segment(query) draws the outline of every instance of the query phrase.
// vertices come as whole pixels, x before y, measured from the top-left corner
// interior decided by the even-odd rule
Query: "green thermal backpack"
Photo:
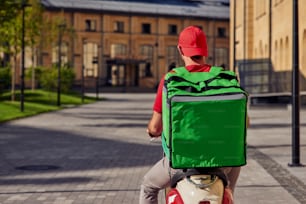
[[[210,72],[190,72],[184,67],[179,67],[168,73],[165,76],[162,100],[162,115],[163,123],[162,144],[164,152],[170,162],[171,168],[189,168],[212,167],[242,166],[246,164],[246,128],[247,106],[247,93],[241,87],[234,72],[224,70],[220,67],[211,67]]]

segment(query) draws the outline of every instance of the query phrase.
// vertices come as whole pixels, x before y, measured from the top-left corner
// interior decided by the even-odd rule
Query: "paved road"
[[[100,203],[107,204],[138,204],[139,185],[144,174],[162,155],[160,141],[150,142],[145,133],[146,125],[151,113],[153,94],[103,94],[107,100],[96,103],[44,114],[38,116],[17,120],[0,125],[0,203],[27,204],[96,204]],[[291,112],[285,108],[251,108],[250,113],[253,125],[248,131],[248,165],[243,168],[235,195],[237,204],[255,203],[260,204],[276,203],[281,204],[291,204],[306,203],[305,193],[306,189],[306,167],[289,168],[287,164],[291,161],[291,135],[290,122]],[[306,111],[303,109],[301,116],[301,163],[306,164],[306,141],[305,137],[306,119]]]

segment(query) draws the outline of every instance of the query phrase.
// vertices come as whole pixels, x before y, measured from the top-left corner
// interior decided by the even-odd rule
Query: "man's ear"
[[[177,47],[180,54],[180,55],[184,56],[184,54],[182,50],[181,46],[178,45]]]

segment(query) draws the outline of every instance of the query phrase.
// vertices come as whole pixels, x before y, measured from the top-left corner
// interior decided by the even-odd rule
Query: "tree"
[[[9,43],[11,40],[11,33],[13,32],[14,28],[14,22],[18,13],[18,11],[16,8],[16,3],[11,0],[1,0],[0,3],[0,52],[7,54],[11,54],[10,44]],[[14,77],[12,77],[12,81],[15,81]],[[11,75],[13,75],[13,71],[12,69]],[[9,66],[11,65],[7,65],[5,66]]]
[[[25,46],[31,48],[32,60],[32,68],[33,66],[32,75],[32,90],[35,86],[35,76],[34,65],[41,65],[38,59],[34,60],[34,56],[41,56],[41,53],[42,47],[49,47],[52,43],[57,41],[60,30],[59,25],[65,23],[64,13],[62,11],[59,16],[52,18],[44,16],[43,8],[39,0],[0,0],[0,51],[9,54],[11,63],[11,84],[12,100],[15,101],[15,84],[17,75],[16,70],[19,65],[17,59],[21,51],[22,41],[22,13],[24,8],[25,36],[24,40]],[[71,38],[75,37],[74,29],[66,26],[62,33]],[[26,7],[21,6],[26,4],[30,5]]]
[[[36,80],[35,73],[35,64],[37,67],[37,60],[35,63],[35,58],[33,57],[37,54],[38,46],[42,38],[40,34],[42,29],[44,25],[43,20],[43,10],[40,1],[34,0],[30,0],[31,7],[31,11],[28,16],[27,21],[27,29],[26,29],[28,34],[27,38],[28,44],[31,49],[32,70],[31,85],[33,91],[35,88],[35,78]]]
[[[13,57],[13,62],[11,74],[12,99],[14,102],[15,98],[15,88],[16,74],[17,54],[19,53],[20,49],[20,43],[21,37],[20,33],[21,29],[21,20],[19,20],[19,10],[18,6],[17,1],[13,3],[9,3],[8,1],[4,1],[3,4],[7,10],[8,11],[5,11],[1,10],[3,16],[1,16],[1,20],[0,35],[2,36],[0,42],[1,40],[1,45],[8,45],[6,46],[2,46],[2,50],[3,52],[8,54]],[[10,11],[14,13],[15,15],[11,15]]]
[[[15,10],[16,3],[14,1],[10,0],[1,0],[0,3],[0,27],[4,26],[2,25],[9,21],[15,17],[16,17],[17,13],[18,13],[16,9]]]
[[[16,72],[18,64],[17,63],[18,54],[21,52],[22,40],[22,20],[26,21],[25,22],[25,33],[26,35],[24,39],[25,46],[34,47],[36,43],[36,39],[40,36],[40,30],[42,23],[42,10],[39,0],[31,0],[28,2],[25,0],[1,0],[0,15],[1,15],[0,22],[0,34],[1,38],[0,41],[1,51],[10,55],[12,59],[11,62],[12,62],[11,69],[12,67],[11,76],[11,83],[12,101],[16,100],[15,99],[15,87],[17,74]],[[24,19],[21,17],[24,11]],[[2,46],[7,45],[9,46]]]

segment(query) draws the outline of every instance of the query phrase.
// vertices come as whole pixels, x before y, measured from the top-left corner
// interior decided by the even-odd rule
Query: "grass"
[[[58,110],[67,107],[90,103],[97,101],[95,98],[84,96],[84,103],[82,103],[82,98],[80,94],[73,93],[65,94],[61,94],[61,106],[57,106],[57,93],[40,90],[34,90],[36,91],[29,90],[25,90],[24,95],[24,111],[21,113],[20,92],[16,92],[15,97],[15,101],[11,101],[11,96],[10,92],[3,93],[0,97],[0,123],[15,119],[31,116],[41,113],[46,112]]]

